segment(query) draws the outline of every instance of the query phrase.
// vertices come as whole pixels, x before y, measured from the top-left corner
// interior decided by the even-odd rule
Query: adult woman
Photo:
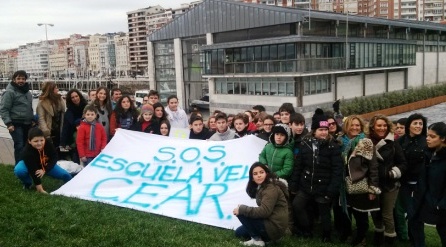
[[[413,227],[413,220],[415,212],[413,196],[417,189],[417,182],[419,179],[420,174],[425,162],[425,150],[427,147],[426,139],[427,127],[427,120],[423,115],[416,113],[411,115],[406,119],[405,126],[405,133],[399,137],[398,142],[402,148],[407,162],[407,172],[401,177],[401,185],[398,196],[398,200],[401,205],[402,210],[395,209],[397,220],[397,224],[404,234],[406,232],[405,215],[407,212],[408,224],[408,228],[407,228],[410,239],[415,246],[419,246],[418,244],[413,242],[413,235],[418,234]],[[407,235],[402,237],[407,239]]]
[[[442,122],[438,122],[428,126],[427,137],[427,145],[429,151],[425,164],[422,168],[420,175],[419,183],[415,198],[417,199],[416,208],[418,215],[414,222],[415,228],[412,237],[414,238],[415,246],[425,247],[424,238],[424,223],[435,225],[441,240],[442,246],[446,246],[446,124]]]
[[[67,109],[64,115],[64,118],[61,137],[60,146],[67,148],[65,149],[70,149],[70,146],[77,141],[73,139],[73,135],[76,131],[76,127],[75,122],[81,119],[83,114],[83,110],[87,104],[86,99],[82,95],[80,91],[76,89],[71,89],[67,94],[66,99],[66,103]],[[74,158],[73,162],[79,163],[79,160],[75,158],[78,156],[74,155],[73,158]]]
[[[331,242],[331,215],[330,215],[332,200],[337,197],[342,180],[342,160],[339,146],[335,141],[328,133],[328,125],[327,118],[322,114],[315,115],[312,120],[311,131],[302,141],[298,146],[299,153],[296,156],[295,160],[294,171],[291,177],[290,191],[296,195],[293,201],[293,207],[299,228],[300,233],[305,237],[312,237],[312,223],[310,219],[307,205],[314,202],[316,203],[321,218],[322,228],[322,242]]]
[[[165,110],[168,115],[168,119],[172,127],[177,128],[188,128],[189,124],[187,115],[184,110],[179,107],[178,104],[179,104],[178,99],[176,95],[172,95],[168,97],[167,101],[168,105],[165,109]]]
[[[356,235],[352,242],[352,246],[365,245],[366,234],[368,230],[368,212],[379,210],[379,201],[376,195],[381,193],[379,187],[378,164],[374,153],[373,144],[371,140],[365,137],[364,131],[365,125],[362,119],[359,116],[353,115],[345,119],[343,127],[343,134],[340,138],[342,155],[345,169],[344,177],[348,177],[354,184],[366,177],[369,185],[369,192],[358,194],[347,194],[344,186],[342,186],[340,197],[341,206],[334,205],[335,225],[341,235],[341,241],[345,241],[352,232],[350,217],[347,217],[347,212],[350,216],[352,213],[356,221],[357,231]],[[346,206],[350,206],[348,213]]]
[[[38,117],[39,128],[43,131],[45,138],[50,139],[55,147],[59,147],[60,143],[61,132],[63,124],[64,115],[65,109],[65,104],[60,94],[58,94],[58,89],[57,85],[53,82],[46,82],[42,88],[42,95],[38,98],[40,99],[38,104],[36,110]]]
[[[334,116],[330,114],[330,115],[327,116],[327,120],[329,125],[329,130],[328,130],[330,135],[332,135],[336,140],[340,134],[341,134],[342,130],[341,126],[338,125]]]
[[[90,104],[93,104],[97,110],[98,114],[98,122],[102,124],[104,128],[107,135],[107,138],[109,141],[110,137],[110,115],[112,111],[111,101],[109,92],[107,88],[105,87],[99,87],[96,91],[96,99]]]
[[[269,142],[269,136],[271,135],[273,126],[275,125],[275,120],[273,116],[271,115],[266,115],[263,119],[263,126],[262,124],[263,129],[259,132],[257,136],[262,139]]]
[[[247,232],[252,239],[243,243],[244,245],[253,246],[264,246],[265,242],[278,240],[284,235],[288,225],[288,208],[287,204],[288,192],[286,185],[276,179],[267,166],[256,161],[251,167],[249,171],[249,179],[246,190],[249,197],[255,199],[258,207],[251,207],[244,205],[240,205],[233,210],[233,214],[236,215],[242,224],[236,231],[236,236],[240,236]]]
[[[404,155],[400,145],[394,141],[394,135],[392,131],[392,122],[384,115],[379,114],[372,117],[369,122],[369,137],[375,146],[376,154],[378,163],[379,179],[379,186],[382,192],[379,197],[380,201],[380,210],[371,213],[375,227],[374,245],[383,245],[385,239],[388,244],[392,244],[397,236],[395,230],[393,210],[398,193],[400,184],[399,180],[406,168],[406,163]]]
[[[135,105],[131,100],[130,96],[125,95],[125,96],[120,97],[110,117],[110,136],[114,136],[117,128],[128,129],[137,122],[138,116],[139,115]]]

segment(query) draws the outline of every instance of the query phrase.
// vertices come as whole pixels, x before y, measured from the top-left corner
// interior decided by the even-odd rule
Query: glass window
[[[256,46],[254,50],[255,50],[254,53],[254,59],[255,61],[259,61],[262,60],[262,47],[260,46]]]
[[[268,82],[262,82],[262,91],[263,95],[270,95],[270,83]]]
[[[273,95],[278,95],[278,83],[276,82],[271,82],[270,85],[270,95],[275,96]]]
[[[277,49],[277,45],[271,45],[270,48],[270,60],[277,60],[278,56],[277,51],[278,47]]]
[[[262,46],[262,60],[269,60],[270,58],[269,50],[269,46]]]
[[[295,59],[296,57],[295,45],[293,44],[286,44],[286,58],[289,59]]]
[[[278,45],[278,58],[279,60],[283,60],[286,59],[286,46],[285,44],[282,44]]]

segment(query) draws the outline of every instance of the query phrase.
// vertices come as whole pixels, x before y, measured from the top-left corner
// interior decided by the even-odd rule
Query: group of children
[[[117,128],[168,136],[171,127],[190,129],[189,138],[213,141],[224,141],[251,135],[264,139],[267,143],[259,155],[259,160],[251,166],[246,192],[252,198],[256,198],[258,207],[254,208],[243,205],[236,207],[233,212],[243,225],[235,231],[238,237],[250,239],[244,245],[263,246],[266,241],[278,240],[288,231],[305,238],[311,238],[315,216],[320,217],[322,228],[322,242],[331,242],[331,209],[339,208],[340,198],[339,192],[345,190],[344,180],[350,161],[348,157],[358,152],[354,147],[363,145],[364,125],[359,126],[359,117],[347,118],[347,126],[342,134],[336,117],[326,114],[320,109],[316,110],[311,123],[311,133],[307,130],[304,116],[294,111],[293,104],[285,103],[279,108],[277,116],[266,114],[263,106],[256,106],[251,110],[231,116],[218,110],[210,116],[207,127],[200,112],[192,112],[189,117],[178,106],[177,96],[169,96],[166,109],[160,102],[149,101],[149,97],[155,96],[153,92],[138,110],[129,96],[122,96],[117,100],[115,108],[110,115],[110,139],[102,123],[98,121],[98,107],[91,103],[85,107],[76,132],[76,151],[84,166],[88,165],[105,147],[115,133]],[[28,133],[28,144],[24,152],[23,159],[15,168],[15,172],[26,188],[30,188],[32,179],[38,192],[45,192],[41,185],[41,178],[46,174],[69,182],[71,175],[57,166],[57,155],[50,142],[46,141],[41,130],[33,128]],[[372,146],[379,145],[393,132],[391,125],[385,117],[377,116],[369,130]],[[436,148],[442,151],[446,145],[446,126],[435,133],[441,138]],[[404,171],[403,166],[390,171],[391,178],[397,182]],[[367,197],[374,201],[381,192],[377,190]],[[341,151],[346,149],[346,145],[356,151],[344,155]],[[353,244],[364,245],[365,235]],[[369,159],[376,163],[375,155],[371,154]],[[441,210],[446,210],[446,205],[441,205]],[[346,135],[346,143],[341,139]],[[380,154],[376,149],[376,155]]]

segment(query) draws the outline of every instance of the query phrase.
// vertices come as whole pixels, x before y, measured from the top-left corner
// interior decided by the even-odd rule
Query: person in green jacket
[[[281,239],[285,234],[288,224],[288,188],[283,179],[278,179],[270,170],[266,165],[256,161],[251,167],[249,171],[249,179],[246,190],[249,197],[256,200],[258,207],[252,207],[245,205],[239,205],[233,210],[233,214],[238,217],[242,225],[236,229],[235,235],[239,237],[245,237],[246,235],[252,239],[241,243],[246,246],[265,246],[265,242],[276,241]]]
[[[294,162],[294,158],[292,149],[293,145],[293,140],[290,127],[285,124],[276,124],[273,128],[270,137],[270,142],[263,149],[259,156],[259,162],[263,164],[267,164],[272,172],[278,176],[276,177],[282,178],[287,180],[290,177],[293,170]]]

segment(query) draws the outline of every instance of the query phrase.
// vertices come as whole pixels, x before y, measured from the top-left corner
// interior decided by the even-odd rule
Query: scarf
[[[97,121],[89,122],[84,119],[83,122],[84,122],[90,125],[90,129],[89,144],[89,150],[95,150],[95,132],[96,126],[95,128],[96,122]]]
[[[341,149],[343,161],[344,161],[344,165],[347,165],[349,157],[349,156],[353,151],[358,143],[361,139],[365,138],[365,134],[363,132],[351,139],[349,139],[349,138],[346,134],[341,137],[342,145]]]
[[[133,123],[133,119],[132,114],[128,111],[125,113],[123,113],[119,120],[120,128],[125,129],[130,129],[130,128]]]
[[[29,91],[29,85],[30,84],[26,83],[22,86],[20,86],[14,82],[12,80],[11,85],[14,87],[18,90],[25,94]]]

